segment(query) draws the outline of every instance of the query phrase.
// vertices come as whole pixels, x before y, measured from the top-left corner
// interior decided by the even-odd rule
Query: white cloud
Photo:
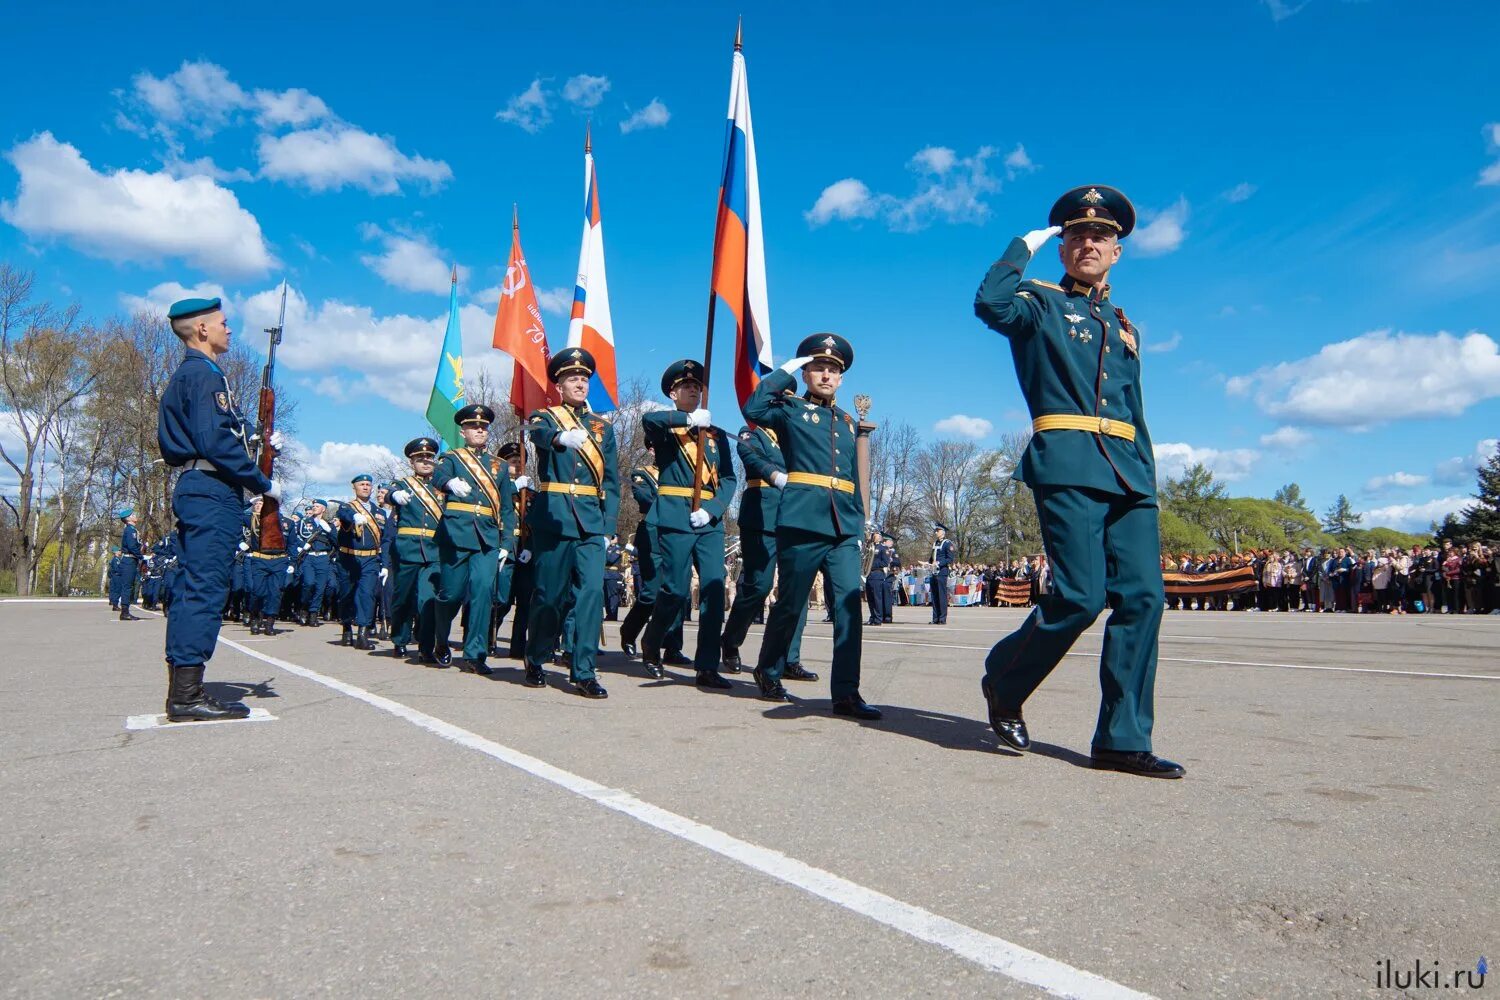
[[[1310,0],[1301,0],[1301,2],[1292,2],[1292,0],[1261,0],[1262,4],[1267,8],[1274,22],[1279,22],[1289,18],[1302,10]]]
[[[1371,478],[1365,483],[1365,492],[1372,494],[1378,494],[1393,488],[1410,488],[1426,484],[1429,480],[1428,476],[1398,471],[1390,474]]]
[[[1016,147],[1005,158],[1003,162],[1007,173],[1007,178],[1012,180],[1021,175],[1034,172],[1040,168],[1030,158],[1022,144],[1018,143]]]
[[[1158,480],[1179,477],[1189,468],[1197,464],[1204,464],[1219,480],[1234,481],[1247,477],[1260,457],[1260,452],[1252,449],[1231,449],[1199,448],[1186,443],[1155,443],[1153,448],[1157,466]]]
[[[245,168],[236,168],[228,170],[219,167],[210,157],[205,156],[192,160],[169,158],[164,161],[164,168],[167,173],[178,179],[195,176],[201,176],[223,183],[245,182],[254,180],[255,175]]]
[[[1457,415],[1476,403],[1500,395],[1500,349],[1492,338],[1476,331],[1460,337],[1444,332],[1427,335],[1380,330],[1326,346],[1314,355],[1228,379],[1225,387],[1231,395],[1254,395],[1257,405],[1270,416],[1306,423],[1366,428],[1406,419]]]
[[[847,178],[825,187],[813,207],[803,214],[812,227],[821,226],[834,219],[847,221],[866,218],[880,218],[892,231],[916,232],[937,221],[952,223],[982,223],[991,212],[986,197],[1000,189],[1000,181],[988,173],[988,162],[997,152],[993,146],[982,146],[971,157],[960,157],[948,147],[926,147],[915,153],[906,166],[918,176],[916,192],[904,198],[884,193],[875,194],[857,178]]]
[[[448,295],[451,284],[451,257],[422,235],[385,232],[371,224],[363,227],[364,238],[380,240],[382,253],[360,255],[361,262],[393,287],[409,291]],[[469,268],[458,267],[458,277],[461,282],[467,281]]]
[[[987,419],[959,414],[954,414],[935,423],[934,430],[938,435],[962,437],[977,440],[987,437],[993,430],[993,423]]]
[[[1222,197],[1230,203],[1241,203],[1247,200],[1257,192],[1258,187],[1248,182],[1241,182],[1225,192]]]
[[[440,187],[454,175],[447,162],[401,153],[390,136],[378,136],[347,125],[331,124],[280,135],[261,135],[256,146],[262,177],[305,186],[315,192],[339,190],[347,186],[360,187],[373,194],[398,194],[403,181],[417,181],[430,189]]]
[[[597,107],[611,87],[611,83],[607,77],[581,74],[568,79],[563,86],[562,95],[567,102],[585,110]]]
[[[187,298],[225,298],[225,290],[220,284],[205,282],[188,287],[174,280],[155,285],[143,295],[121,293],[119,297],[122,306],[130,313],[150,313],[164,316],[172,303]]]
[[[551,122],[552,118],[547,95],[543,89],[540,77],[534,79],[529,87],[521,93],[510,98],[506,106],[495,114],[496,119],[514,124],[526,131],[535,134]]]
[[[1143,256],[1157,256],[1173,252],[1181,246],[1188,234],[1184,228],[1189,212],[1189,205],[1185,198],[1180,197],[1176,203],[1163,211],[1149,216],[1150,221],[1135,230],[1130,240],[1130,248]]]
[[[1477,182],[1480,186],[1500,184],[1500,158],[1482,171]],[[1490,123],[1485,126],[1484,131],[1489,149],[1491,153],[1500,152],[1500,123]]]
[[[1306,444],[1312,440],[1312,434],[1294,426],[1283,426],[1272,432],[1259,437],[1259,441],[1262,446],[1281,451],[1295,450]]]
[[[1478,469],[1500,450],[1500,439],[1490,438],[1478,441],[1471,455],[1451,458],[1438,463],[1432,475],[1435,482],[1448,485],[1470,484],[1475,482]]]
[[[277,91],[265,89],[247,90],[232,80],[224,68],[208,61],[185,61],[177,70],[162,79],[144,71],[133,78],[131,90],[119,94],[131,114],[118,113],[116,123],[139,135],[155,134],[176,149],[180,149],[177,130],[183,128],[203,139],[250,116],[260,128],[297,127],[335,117],[324,101],[302,88]],[[136,118],[151,119],[149,128]]]
[[[665,127],[671,119],[670,110],[657,98],[653,98],[649,104],[633,113],[619,125],[621,132],[625,134],[642,129]]]
[[[274,264],[255,216],[241,207],[234,193],[202,175],[178,179],[167,173],[120,169],[107,173],[97,172],[73,145],[57,141],[49,131],[13,146],[5,155],[21,175],[16,199],[0,203],[0,217],[34,239],[59,239],[86,254],[108,260],[154,262],[177,258],[206,270],[240,274],[263,273]]]
[[[536,288],[536,294],[539,306],[543,311],[565,316],[571,314],[575,290],[570,288],[557,287],[549,289]]]
[[[1448,513],[1456,513],[1473,502],[1469,495],[1454,495],[1416,503],[1396,504],[1362,511],[1362,528],[1385,527],[1416,533],[1425,532],[1432,522],[1441,522]]]
[[[1179,331],[1175,331],[1167,340],[1155,341],[1147,339],[1143,340],[1143,348],[1146,352],[1155,353],[1164,353],[1172,351],[1179,347],[1182,341],[1182,336]]]
[[[372,473],[376,468],[393,464],[403,464],[398,455],[385,445],[331,441],[320,444],[317,452],[313,452],[298,441],[290,451],[298,458],[309,484],[342,486],[347,492],[352,477],[361,473]]]
[[[301,127],[333,116],[331,110],[320,98],[301,88],[294,88],[280,92],[260,90],[255,91],[257,111],[256,120],[262,127],[271,128],[282,126]]]

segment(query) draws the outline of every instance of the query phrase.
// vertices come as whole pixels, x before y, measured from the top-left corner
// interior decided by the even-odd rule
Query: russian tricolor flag
[[[734,54],[723,169],[715,236],[712,288],[734,315],[737,329],[734,368],[735,388],[741,406],[747,401],[762,376],[772,371],[773,363],[757,168],[745,61],[737,37]]]
[[[590,385],[589,407],[597,413],[610,413],[618,408],[618,395],[616,355],[609,304],[597,176],[591,149],[591,139],[586,139],[585,158],[585,199],[584,222],[577,277],[567,340],[568,347],[581,347],[591,353],[596,363],[596,374]]]

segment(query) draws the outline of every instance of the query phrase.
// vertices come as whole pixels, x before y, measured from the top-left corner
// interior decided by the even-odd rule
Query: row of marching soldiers
[[[614,545],[621,481],[613,426],[586,406],[595,360],[583,348],[568,348],[552,358],[547,371],[562,403],[531,414],[525,430],[536,459],[521,475],[522,448],[513,441],[490,453],[491,408],[475,403],[455,413],[463,446],[440,453],[436,439],[416,438],[404,450],[412,471],[375,497],[370,476],[355,477],[354,497],[330,516],[320,503],[286,533],[300,564],[253,551],[258,525],[248,523],[244,570],[252,597],[252,628],[270,629],[281,598],[247,579],[280,573],[308,580],[310,560],[338,567],[345,644],[372,650],[380,593],[385,590],[394,653],[440,669],[453,663],[449,640],[456,626],[462,630],[461,669],[488,675],[499,623],[515,607],[513,653],[524,658],[526,686],[546,687],[546,668],[560,647],[573,690],[588,699],[608,697],[596,674],[606,594],[605,573],[620,560]],[[677,361],[664,372],[661,389],[674,406],[642,415],[644,436],[655,462],[630,471],[629,484],[643,516],[633,543],[642,574],[636,600],[620,629],[623,652],[640,657],[649,676],[663,679],[666,665],[692,666],[699,688],[732,690],[724,674],[742,673],[740,648],[779,576],[780,583],[753,673],[761,698],[785,701],[784,680],[817,681],[800,663],[800,640],[813,579],[826,570],[834,625],[831,691],[835,714],[880,718],[859,695],[863,505],[856,483],[856,422],[833,402],[854,350],[842,336],[820,333],[803,341],[795,359],[763,380],[743,408],[747,423],[733,444],[704,407],[704,371],[696,360]],[[738,486],[730,448],[737,448],[747,479],[739,516],[743,576],[732,607],[726,607],[724,516]],[[682,654],[682,622],[689,609],[695,572],[699,583],[699,625],[692,659]],[[308,623],[317,623],[318,589],[302,596]],[[806,392],[796,395],[794,373],[802,369]]]

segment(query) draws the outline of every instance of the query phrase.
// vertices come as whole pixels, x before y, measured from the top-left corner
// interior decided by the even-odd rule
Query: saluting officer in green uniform
[[[1185,769],[1152,753],[1153,700],[1159,626],[1164,604],[1154,456],[1144,416],[1138,332],[1111,299],[1108,277],[1137,218],[1131,202],[1117,189],[1099,185],[1074,188],[1052,206],[1048,227],[1014,239],[982,281],[974,304],[978,317],[1009,340],[1015,369],[1032,418],[1033,436],[1014,476],[1033,489],[1053,585],[1019,629],[995,645],[987,657],[983,691],[992,725],[1004,743],[1024,751],[1030,744],[1021,706],[1107,604],[1112,610],[1106,623],[1100,669],[1102,701],[1090,759],[1095,767],[1165,778],[1181,778]],[[1062,283],[1023,278],[1023,272],[1044,242],[1061,232]]]
[[[606,538],[615,528],[619,503],[618,458],[613,426],[587,407],[589,383],[597,367],[591,353],[573,346],[550,358],[548,372],[563,402],[531,414],[528,433],[537,457],[530,484],[534,494],[527,511],[528,546],[519,559],[532,567],[534,579],[528,626],[525,684],[545,687],[544,663],[551,657],[570,606],[575,618],[569,665],[571,682],[582,697],[607,698],[607,691],[597,680],[595,669],[603,612],[603,578]]]
[[[397,508],[397,526],[393,545],[395,582],[391,616],[394,656],[405,657],[415,630],[421,663],[439,666],[435,646],[437,608],[436,603],[441,564],[436,534],[443,516],[444,496],[432,483],[439,443],[433,438],[421,437],[407,443],[404,451],[414,473],[395,482],[386,501]]]
[[[746,426],[740,430],[736,447],[745,471],[746,482],[740,505],[738,520],[741,541],[742,575],[723,633],[722,654],[726,673],[739,673],[741,668],[740,650],[752,622],[761,612],[773,586],[777,559],[776,534],[782,491],[787,483],[785,461],[775,432],[766,428]],[[808,670],[800,663],[800,646],[807,610],[805,606],[788,647],[782,680],[817,681],[819,675]]]
[[[463,653],[474,672],[485,675],[492,673],[485,662],[489,651],[489,620],[499,558],[511,540],[514,523],[513,488],[507,465],[485,451],[494,414],[489,407],[475,403],[457,410],[455,417],[465,446],[449,451],[436,463],[432,479],[433,488],[447,495],[437,535],[440,562],[435,651],[438,662],[449,663],[448,638],[454,616],[466,604]]]
[[[798,356],[761,381],[742,409],[747,421],[775,431],[788,469],[777,516],[778,597],[770,613],[754,675],[763,698],[775,701],[787,700],[781,681],[789,647],[799,622],[805,615],[814,575],[826,568],[831,592],[826,597],[834,618],[834,642],[830,688],[833,713],[871,720],[882,718],[879,710],[866,704],[859,693],[862,623],[862,573],[860,543],[866,529],[864,505],[857,486],[856,419],[835,405],[835,395],[855,355],[847,339],[835,334],[814,334],[799,343]],[[802,369],[806,391],[804,397],[787,392],[796,386],[792,372]]]
[[[655,452],[658,471],[657,498],[646,516],[656,532],[656,565],[660,584],[655,605],[641,640],[642,660],[652,677],[664,677],[661,656],[663,641],[691,599],[693,568],[698,572],[700,616],[694,664],[698,686],[726,690],[733,685],[719,674],[720,646],[725,610],[725,546],[723,517],[737,486],[727,435],[710,424],[710,412],[703,408],[703,366],[695,360],[679,360],[668,367],[661,378],[662,391],[675,403],[675,409],[646,412],[642,417],[643,432]],[[698,509],[693,509],[694,485],[701,441],[703,449],[703,477]]]

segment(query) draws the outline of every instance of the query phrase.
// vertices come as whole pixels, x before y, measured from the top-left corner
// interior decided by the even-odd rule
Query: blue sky
[[[467,367],[509,368],[488,346],[514,201],[554,347],[563,342],[581,224],[583,123],[593,121],[620,370],[655,379],[671,359],[700,355],[734,16],[743,11],[765,223],[773,346],[780,361],[804,334],[831,328],[851,338],[859,354],[847,385],[875,397],[874,420],[908,420],[925,433],[991,441],[1025,422],[1006,347],[971,315],[974,288],[1011,236],[1041,226],[1054,197],[1075,183],[1114,183],[1134,199],[1144,220],[1112,277],[1116,300],[1144,331],[1147,409],[1163,469],[1202,459],[1240,494],[1263,495],[1296,480],[1320,511],[1343,491],[1375,522],[1416,528],[1467,499],[1475,465],[1500,435],[1500,322],[1483,305],[1500,283],[1500,100],[1491,59],[1454,46],[1454,30],[1483,39],[1500,30],[1500,7],[1438,3],[1231,0],[1184,15],[1181,5],[979,5],[873,6],[850,18],[844,5],[310,5],[286,13],[161,3],[145,15],[116,5],[65,16],[33,6],[10,12],[0,124],[0,257],[37,271],[41,293],[98,315],[169,301],[183,289],[223,290],[238,331],[264,327],[282,274],[293,284],[282,380],[303,398],[299,436],[317,478],[330,485],[418,433],[444,322],[449,262],[461,266]],[[719,423],[738,425],[726,366],[711,401]],[[1031,273],[1057,278],[1050,246]]]

